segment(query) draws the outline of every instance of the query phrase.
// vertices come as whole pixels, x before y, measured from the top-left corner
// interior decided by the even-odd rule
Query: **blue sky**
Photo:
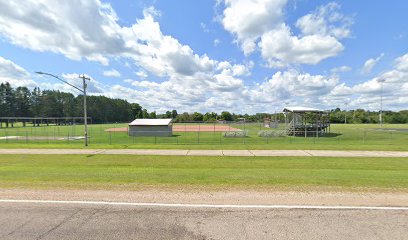
[[[164,112],[176,108],[179,112],[210,111],[219,112],[225,110],[242,113],[274,112],[286,105],[297,105],[327,109],[339,108],[379,110],[381,89],[378,79],[383,79],[384,109],[395,110],[407,109],[408,99],[408,31],[405,25],[408,21],[408,15],[404,13],[408,6],[407,1],[337,1],[285,0],[185,0],[169,1],[165,0],[119,1],[79,0],[65,1],[40,0],[0,1],[0,82],[10,82],[15,86],[39,87],[43,89],[58,89],[75,93],[73,89],[54,80],[34,73],[40,71],[56,74],[75,84],[79,84],[78,74],[87,74],[92,78],[89,90],[92,94],[126,99],[131,102],[138,102],[150,111]]]

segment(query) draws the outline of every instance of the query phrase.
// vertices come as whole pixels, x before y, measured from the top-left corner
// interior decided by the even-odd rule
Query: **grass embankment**
[[[282,188],[286,189],[331,188],[350,190],[357,189],[362,189],[370,190],[379,189],[404,191],[408,189],[408,158],[334,158],[300,157],[226,157],[160,156],[99,155],[0,155],[0,187],[7,188],[68,188],[79,189],[83,188],[94,189],[138,189],[146,186],[161,187],[193,187],[226,188],[230,187],[245,188]]]

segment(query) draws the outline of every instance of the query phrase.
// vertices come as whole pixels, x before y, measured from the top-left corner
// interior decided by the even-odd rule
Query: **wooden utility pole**
[[[88,146],[88,134],[87,117],[87,108],[86,95],[86,91],[87,87],[86,80],[90,81],[90,78],[85,76],[84,74],[80,75],[79,74],[79,78],[82,78],[83,82],[83,91],[84,111],[84,126],[85,130],[84,134],[85,140],[85,146]]]

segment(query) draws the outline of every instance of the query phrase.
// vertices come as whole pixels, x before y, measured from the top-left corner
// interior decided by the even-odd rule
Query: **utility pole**
[[[85,130],[84,134],[85,140],[85,146],[88,146],[88,134],[87,117],[87,112],[86,91],[87,87],[86,80],[90,81],[90,78],[85,76],[84,74],[80,75],[79,74],[79,78],[82,78],[83,82],[83,95],[84,113],[84,126]]]
[[[347,108],[348,104],[346,101],[345,106],[346,106],[345,113],[345,124],[347,124]]]
[[[85,136],[85,146],[88,146],[88,135],[87,116],[86,97],[86,91],[87,85],[85,80],[90,80],[90,78],[85,76],[84,74],[80,75],[79,74],[79,78],[82,78],[83,82],[83,89],[80,88],[74,85],[55,75],[49,73],[36,71],[35,73],[43,75],[47,75],[53,77],[66,84],[76,89],[82,93],[84,94],[84,118]]]
[[[383,126],[382,108],[383,104],[383,84],[385,81],[385,79],[378,79],[377,82],[379,82],[381,86],[381,90],[380,103],[380,112],[379,119],[381,127]]]

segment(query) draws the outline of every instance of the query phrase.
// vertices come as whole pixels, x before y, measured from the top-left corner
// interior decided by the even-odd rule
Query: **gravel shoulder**
[[[101,201],[135,202],[154,203],[173,203],[196,204],[231,204],[254,205],[258,204],[267,205],[326,205],[335,206],[339,205],[354,206],[408,206],[408,192],[354,192],[332,191],[289,191],[267,190],[203,190],[181,189],[173,190],[156,188],[133,191],[99,190],[76,190],[58,189],[52,190],[8,189],[0,189],[0,199],[40,200]]]

